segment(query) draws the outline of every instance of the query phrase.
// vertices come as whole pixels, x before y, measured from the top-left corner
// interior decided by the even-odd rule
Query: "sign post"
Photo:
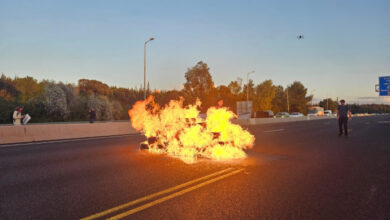
[[[251,118],[252,110],[252,101],[238,101],[237,104],[237,115],[240,117],[238,118],[242,117],[247,118]]]
[[[386,76],[384,77],[379,77],[379,96],[390,96],[390,76]]]

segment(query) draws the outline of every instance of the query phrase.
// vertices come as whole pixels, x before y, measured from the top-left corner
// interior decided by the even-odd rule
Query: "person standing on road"
[[[343,133],[343,131],[342,127],[344,127],[344,135],[347,136],[348,136],[348,119],[351,120],[352,116],[348,105],[345,105],[345,100],[340,100],[340,105],[338,105],[337,113],[337,117],[339,126],[339,135],[340,137]]]
[[[26,116],[22,115],[23,106],[22,108],[22,106],[18,106],[15,110],[13,114],[13,124],[16,125],[21,125],[22,123],[22,119]]]
[[[96,113],[94,109],[95,108],[91,108],[89,112],[89,115],[90,123],[94,123],[94,122],[96,119]]]
[[[218,103],[217,108],[223,108],[224,106],[223,107],[224,104],[223,99],[220,99],[217,103],[217,105]]]

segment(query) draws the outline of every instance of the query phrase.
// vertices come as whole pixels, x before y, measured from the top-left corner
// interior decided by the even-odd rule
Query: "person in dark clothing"
[[[342,129],[344,126],[344,135],[347,136],[348,136],[348,119],[350,119],[351,121],[352,116],[348,105],[345,105],[345,100],[340,100],[340,104],[338,107],[337,112],[337,116],[339,127],[339,135],[340,137],[343,133],[343,129]]]
[[[91,108],[89,112],[89,115],[90,123],[94,123],[94,122],[96,118],[96,113],[94,109],[95,108]]]

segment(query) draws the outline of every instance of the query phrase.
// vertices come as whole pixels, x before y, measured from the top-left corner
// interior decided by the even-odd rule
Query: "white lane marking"
[[[369,193],[369,195],[367,203],[371,202],[374,196],[376,195],[377,191],[377,187],[374,185],[373,184],[370,188]]]
[[[0,144],[0,148],[16,146],[36,145],[43,144],[60,143],[71,142],[89,140],[95,140],[104,139],[121,137],[132,136],[140,135],[140,133],[136,133],[132,134],[116,135],[109,136],[97,137],[80,138],[72,139],[56,140],[48,141],[44,141],[30,142],[24,143],[6,144]]]
[[[286,130],[284,129],[273,129],[275,130],[271,130],[263,131],[267,133],[272,132],[278,132]]]

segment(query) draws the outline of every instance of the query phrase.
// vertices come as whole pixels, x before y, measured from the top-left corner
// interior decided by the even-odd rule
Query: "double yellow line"
[[[118,206],[112,208],[92,215],[87,217],[81,218],[81,220],[91,220],[99,218],[129,207],[134,205],[154,198],[168,193],[175,192],[168,195],[157,199],[134,208],[119,214],[118,214],[106,219],[115,220],[120,219],[153,206],[182,195],[199,188],[223,179],[241,172],[245,169],[240,169],[228,168],[199,178],[184,183],[149,195]],[[192,186],[176,192],[175,191],[191,185]],[[199,184],[192,185],[196,183]]]

